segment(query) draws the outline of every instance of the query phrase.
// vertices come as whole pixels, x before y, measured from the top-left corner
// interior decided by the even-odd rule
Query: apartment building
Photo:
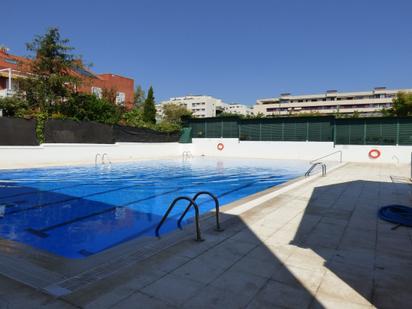
[[[225,112],[246,116],[254,115],[253,114],[253,108],[250,107],[246,105],[235,103],[230,103],[232,104],[227,104],[224,108]]]
[[[190,95],[186,96],[170,98],[169,100],[160,103],[156,105],[157,112],[157,116],[160,120],[164,116],[163,111],[163,107],[168,104],[175,104],[180,106],[184,106],[187,110],[191,111],[193,117],[198,118],[215,117],[224,112],[233,113],[243,115],[248,115],[252,114],[253,110],[249,107],[245,105],[235,103],[231,104],[224,103],[221,99],[218,99],[211,96],[201,95]]]
[[[174,104],[185,107],[185,108],[193,113],[193,117],[201,118],[210,117],[214,117],[218,115],[224,111],[224,107],[228,105],[221,100],[211,96],[201,95],[190,95],[186,96],[178,97],[171,98],[156,105],[157,113],[159,118],[163,118],[163,107],[168,104]]]
[[[283,93],[277,98],[258,99],[254,108],[254,114],[260,113],[266,116],[277,115],[286,115],[306,113],[333,114],[337,113],[344,114],[350,114],[358,111],[362,115],[370,115],[379,114],[382,109],[391,107],[393,99],[399,91],[411,92],[412,89],[386,89],[386,87],[377,87],[370,91],[354,92],[339,92],[335,90],[329,90],[324,93],[319,94],[301,95],[293,95],[289,93]]]
[[[76,90],[82,93],[89,93],[101,97],[104,89],[114,89],[116,92],[116,104],[130,108],[133,106],[134,94],[134,80],[129,78],[118,75],[108,73],[104,74],[96,74],[86,68],[80,66],[72,70],[71,74],[80,78],[82,82],[81,86]],[[30,72],[30,59],[10,54],[6,49],[2,48],[0,50],[0,97],[12,96],[18,90],[18,78],[25,78]]]

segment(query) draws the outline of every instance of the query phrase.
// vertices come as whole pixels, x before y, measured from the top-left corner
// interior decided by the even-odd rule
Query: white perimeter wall
[[[366,162],[404,164],[410,164],[411,160],[412,146],[376,146],[354,145],[338,145],[334,147],[332,142],[276,142],[242,141],[235,139],[201,139],[193,139],[193,143],[189,144],[169,143],[117,143],[112,145],[102,144],[43,144],[39,146],[0,146],[0,168],[9,168],[30,167],[44,165],[67,165],[80,163],[93,164],[96,153],[107,153],[111,161],[151,159],[170,157],[181,157],[183,151],[190,151],[195,156],[205,155],[220,157],[257,158],[303,160],[311,160],[341,149],[344,162]],[[372,149],[378,149],[381,153],[380,159],[370,159],[368,153]],[[224,144],[224,148],[221,152],[216,148],[219,143]],[[336,154],[328,160],[338,160],[340,155]]]
[[[288,159],[311,160],[336,151],[342,150],[342,157],[344,162],[365,162],[388,163],[405,163],[409,164],[411,160],[412,146],[384,146],[362,145],[338,145],[334,146],[333,142],[275,142],[253,141],[240,141],[237,139],[210,139],[202,138],[200,139],[193,139],[193,144],[186,144],[186,148],[191,151],[193,155],[200,155],[253,158]],[[376,159],[371,159],[368,154],[371,149],[378,149],[381,153],[380,157]],[[217,148],[218,143],[223,143],[225,147],[221,152]],[[338,160],[339,154],[334,155],[328,160]]]
[[[39,146],[0,146],[0,167],[22,167],[42,165],[60,165],[77,163],[94,164],[95,156],[98,153],[107,153],[111,161],[122,160],[127,160],[150,159],[162,157],[179,156],[181,152],[179,143],[118,143],[114,144],[43,144]]]

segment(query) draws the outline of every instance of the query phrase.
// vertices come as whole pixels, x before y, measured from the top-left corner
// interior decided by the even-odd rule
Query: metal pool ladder
[[[192,151],[184,151],[182,154],[182,159],[185,160],[190,159],[188,158],[193,158],[193,156],[191,152]]]
[[[105,157],[107,160],[107,165],[108,163],[110,167],[112,164],[112,163],[107,153],[99,154],[101,153],[96,153],[95,158],[95,165],[97,168],[98,163],[103,164],[101,165],[105,165],[106,164]],[[99,163],[98,161],[99,157],[100,158],[100,162]]]
[[[339,150],[326,155],[315,159],[310,161],[309,164],[311,164],[311,166],[305,174],[306,178],[308,176],[310,176],[310,174],[314,169],[316,166],[321,165],[322,171],[322,176],[326,176],[327,171],[327,167],[326,164],[320,161],[318,160],[320,160],[338,153],[340,154],[339,158],[339,162],[342,163],[342,152],[343,151]]]
[[[181,223],[184,218],[189,210],[193,206],[195,210],[195,217],[196,237],[196,241],[203,241],[201,234],[199,220],[199,207],[195,200],[202,195],[209,195],[214,200],[215,204],[216,229],[216,231],[220,232],[224,230],[220,226],[219,213],[220,207],[219,202],[216,196],[209,192],[205,191],[200,191],[192,198],[185,196],[181,196],[174,199],[170,205],[166,212],[157,226],[155,232],[156,237],[161,237],[159,232],[161,227],[164,223],[172,210],[178,201],[183,200],[187,200],[189,203],[182,214],[178,220],[177,224],[180,229],[182,229]]]

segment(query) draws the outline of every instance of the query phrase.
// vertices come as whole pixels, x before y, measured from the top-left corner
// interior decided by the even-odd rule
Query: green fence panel
[[[331,120],[327,119],[328,120],[309,120],[308,123],[308,141],[332,141],[333,124]]]
[[[218,120],[208,120],[206,123],[206,133],[205,137],[208,138],[218,138],[222,137],[222,123],[221,119],[216,119]]]
[[[365,144],[372,145],[395,145],[396,143],[397,125],[397,121],[395,122],[396,119],[390,119],[384,118],[378,119],[365,119]]]
[[[258,122],[244,122],[246,123],[241,122],[239,130],[240,134],[239,138],[242,140],[252,140],[256,141],[260,140],[260,123]]]
[[[306,141],[307,139],[307,131],[308,133],[307,124],[307,120],[303,119],[285,119],[284,122],[284,141]]]
[[[188,122],[188,127],[192,128],[192,137],[197,138],[201,137],[218,138],[222,137],[229,138],[238,138],[242,140],[263,141],[331,141],[335,140],[335,144],[374,145],[412,145],[412,117],[404,118],[357,118],[335,119],[332,117],[312,117],[308,118],[298,117],[293,118],[276,118],[246,119],[240,120],[236,118],[226,119],[222,118],[198,119],[193,119]]]
[[[206,131],[205,126],[206,128],[206,122],[204,121],[197,121],[195,122],[190,122],[190,126],[192,129],[192,137],[195,138],[204,138],[205,136]]]
[[[283,139],[283,122],[282,120],[274,119],[269,122],[262,122],[261,125],[261,140],[266,141],[282,141]]]
[[[239,136],[239,125],[237,120],[224,120],[222,123],[223,127],[222,131],[223,133],[223,137],[226,138],[238,138]]]
[[[179,141],[181,143],[192,143],[192,128],[190,127],[183,127],[181,131],[181,135]]]
[[[337,120],[336,123],[336,133],[335,131],[336,138],[335,143],[338,144],[350,144],[350,124],[346,122],[342,122]]]
[[[399,121],[399,145],[412,145],[412,119],[408,118],[401,118],[397,121]]]

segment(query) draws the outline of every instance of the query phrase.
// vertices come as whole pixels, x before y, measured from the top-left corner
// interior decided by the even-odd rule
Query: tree
[[[76,93],[71,96],[68,100],[59,106],[58,110],[60,114],[66,117],[77,120],[82,121],[95,121],[108,124],[116,124],[120,120],[121,114],[121,110],[119,107],[104,99],[99,99],[94,95],[88,94]]]
[[[134,106],[138,108],[141,108],[143,105],[145,101],[145,93],[141,86],[139,85],[138,85],[134,94]]]
[[[192,112],[188,110],[184,107],[176,104],[165,104],[163,107],[164,121],[165,121],[169,123],[180,125],[182,121],[182,117],[190,117],[192,114]]]
[[[34,53],[29,64],[29,68],[30,75],[20,80],[19,83],[21,93],[32,108],[39,108],[42,113],[50,114],[55,110],[57,105],[67,100],[80,84],[80,79],[71,73],[82,63],[70,53],[74,48],[68,46],[69,40],[61,38],[58,28],[51,28],[42,36],[36,36],[32,42],[26,44],[28,50]]]
[[[103,88],[102,93],[102,98],[108,102],[113,103],[111,104],[116,104],[116,99],[117,93],[116,89],[112,88]]]
[[[12,97],[0,98],[0,110],[2,111],[2,115],[5,116],[13,117],[18,116],[16,117],[24,116],[25,112],[27,108],[27,104],[26,101],[19,98],[15,96]]]
[[[143,119],[145,122],[152,123],[156,123],[156,114],[155,101],[154,94],[152,86],[151,86],[148,91],[147,97],[144,103],[143,108]]]
[[[396,116],[400,117],[412,115],[412,93],[408,92],[398,92],[396,96],[393,100],[393,107],[387,111],[391,116]]]

